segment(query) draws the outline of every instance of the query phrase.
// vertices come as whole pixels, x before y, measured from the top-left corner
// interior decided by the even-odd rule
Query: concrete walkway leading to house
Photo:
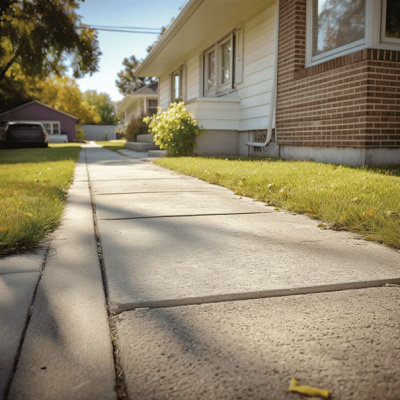
[[[115,399],[114,383],[122,370],[129,399],[272,399],[296,399],[296,395],[285,392],[293,375],[305,384],[333,390],[333,399],[400,400],[400,253],[377,244],[361,240],[355,234],[318,229],[318,222],[304,216],[275,211],[261,203],[236,196],[230,190],[167,170],[142,160],[121,155],[94,145],[85,146],[81,153],[62,224],[53,237],[43,273],[41,264],[32,265],[31,278],[19,282],[30,290],[26,297],[13,295],[15,281],[0,281],[9,288],[8,297],[0,293],[0,321],[19,332],[17,342],[8,335],[9,353],[0,344],[0,356],[7,354],[8,375],[14,373],[13,379],[4,379],[9,399]],[[116,331],[117,374],[114,367],[109,321]],[[30,319],[26,322],[26,314],[41,273]],[[109,319],[104,306],[107,302],[110,314]],[[24,317],[14,317],[23,310]]]

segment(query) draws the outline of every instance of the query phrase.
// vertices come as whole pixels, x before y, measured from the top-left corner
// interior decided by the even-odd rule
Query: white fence
[[[119,127],[114,125],[81,125],[77,128],[83,130],[85,134],[85,140],[96,141],[105,141],[106,132],[108,140],[116,140],[116,134],[115,130]]]

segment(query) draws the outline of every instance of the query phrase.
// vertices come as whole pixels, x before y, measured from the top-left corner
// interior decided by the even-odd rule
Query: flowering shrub
[[[152,117],[148,117],[144,118],[144,121],[149,124],[149,130],[153,135],[155,144],[157,144],[161,149],[166,150],[173,156],[185,156],[192,154],[193,149],[197,147],[196,140],[196,136],[204,133],[208,130],[203,130],[198,127],[196,120],[185,108],[183,102],[178,103],[172,103],[169,108],[169,109],[164,112],[160,112]]]
[[[148,133],[148,129],[147,125],[144,121],[143,123],[143,118],[144,117],[136,119],[132,119],[129,123],[124,129],[124,136],[126,137],[127,141],[131,141],[134,142],[137,140],[137,135],[146,134]]]

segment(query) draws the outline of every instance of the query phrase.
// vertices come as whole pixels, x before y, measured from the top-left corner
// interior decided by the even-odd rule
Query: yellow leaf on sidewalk
[[[301,394],[310,396],[315,397],[325,398],[329,398],[331,392],[328,390],[321,389],[305,385],[298,385],[298,380],[293,377],[292,379],[288,390],[283,390],[286,392],[295,392]]]

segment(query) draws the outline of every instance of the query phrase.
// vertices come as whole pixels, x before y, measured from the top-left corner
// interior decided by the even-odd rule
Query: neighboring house
[[[76,139],[76,125],[79,120],[79,118],[64,112],[55,109],[51,106],[35,100],[1,114],[0,115],[0,120],[1,128],[3,128],[8,121],[38,121],[42,122],[48,133],[50,135],[49,142],[56,141],[63,141],[62,138],[65,137],[65,140],[72,141]]]
[[[139,118],[157,113],[158,101],[158,82],[154,82],[139,89],[131,94],[126,95],[123,100],[119,103],[117,108],[118,112],[123,112],[125,117],[125,124],[127,125],[133,119],[139,119]]]
[[[344,0],[338,3],[330,0],[233,0],[226,1],[206,0],[189,0],[183,9],[135,72],[139,76],[156,76],[159,80],[159,104],[164,111],[172,101],[184,101],[188,110],[196,117],[199,126],[208,129],[208,133],[198,138],[197,154],[275,155],[285,159],[313,159],[317,161],[356,164],[400,163],[400,103],[400,34],[397,2],[389,0]]]

